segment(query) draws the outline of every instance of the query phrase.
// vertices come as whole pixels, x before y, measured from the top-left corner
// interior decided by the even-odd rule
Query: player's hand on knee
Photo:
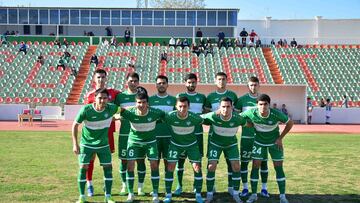
[[[281,151],[282,149],[283,151],[283,146],[282,139],[278,138],[275,142],[275,143]]]

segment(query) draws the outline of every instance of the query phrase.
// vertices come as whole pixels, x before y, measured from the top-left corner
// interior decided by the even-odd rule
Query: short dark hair
[[[197,77],[194,73],[190,73],[186,75],[184,79],[184,81],[186,81],[190,79],[195,79],[197,82]]]
[[[248,80],[248,82],[254,82],[259,83],[259,79],[255,76],[251,76]]]
[[[330,102],[330,98],[328,98],[327,97],[326,102]]]
[[[97,74],[105,74],[105,76],[107,76],[107,72],[103,69],[98,69],[94,71],[94,75]]]
[[[217,75],[214,77],[221,76],[225,76],[225,78],[227,78],[227,74],[223,72],[219,72],[215,74]]]
[[[149,97],[148,96],[145,92],[140,92],[136,94],[135,99],[141,100],[145,100],[144,99],[148,102]]]
[[[106,94],[107,96],[108,97],[109,97],[109,93],[107,89],[105,88],[100,88],[96,90],[95,93],[95,97],[99,94]]]
[[[157,80],[157,79],[161,79],[166,81],[167,84],[168,82],[168,77],[163,75],[158,75],[156,78],[156,82]]]
[[[139,81],[140,79],[138,73],[134,72],[132,72],[128,74],[127,73],[126,80],[130,77],[133,77],[138,79]]]
[[[224,101],[225,102],[231,102],[229,103],[233,104],[233,102],[231,98],[227,97],[223,97],[220,99],[220,103]]]
[[[257,103],[260,101],[266,101],[269,105],[271,101],[271,100],[269,96],[266,94],[260,94],[257,98]]]
[[[181,102],[187,102],[190,107],[190,102],[188,98],[185,96],[180,96],[182,97],[179,97],[176,99],[176,103]]]
[[[147,95],[148,95],[148,93],[146,89],[144,87],[138,86],[136,89],[137,93],[136,91],[137,94],[143,93]]]

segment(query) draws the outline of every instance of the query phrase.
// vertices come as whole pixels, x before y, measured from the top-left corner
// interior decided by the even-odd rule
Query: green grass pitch
[[[20,132],[0,131],[0,202],[74,202],[78,199],[77,180],[78,165],[76,156],[72,153],[71,132]],[[285,139],[285,160],[284,167],[287,178],[287,192],[288,200],[292,203],[326,203],[330,202],[353,203],[360,202],[360,157],[360,135],[342,134],[289,134]],[[227,180],[226,165],[222,157],[216,175],[216,186],[218,193],[215,194],[215,202],[233,202],[231,197],[227,193]],[[95,197],[86,199],[90,202],[103,202],[103,197],[102,187],[103,183],[103,172],[97,159],[94,174]],[[193,180],[193,174],[187,161],[184,179],[184,189],[186,193],[183,197],[174,197],[174,202],[194,201],[194,196],[191,192]],[[271,162],[269,162],[269,178],[268,187],[271,195],[270,199],[259,198],[258,203],[268,203],[279,202],[277,186],[275,180],[275,174]],[[118,171],[119,163],[116,152],[113,157],[113,173],[114,179],[112,192],[115,200],[123,203],[127,198],[118,195],[120,188],[120,177]],[[164,167],[161,163],[160,198],[164,197]],[[145,192],[151,192],[151,182],[147,173],[145,184]],[[203,158],[203,175],[204,179],[203,192],[205,198],[205,187],[206,159]],[[143,202],[152,201],[149,195],[145,197],[136,197],[137,202]],[[172,189],[176,187],[176,176]],[[149,170],[149,164],[146,169]]]

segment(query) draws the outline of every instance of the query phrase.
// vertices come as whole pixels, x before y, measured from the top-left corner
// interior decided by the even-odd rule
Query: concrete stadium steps
[[[84,84],[89,73],[90,67],[90,62],[91,56],[95,53],[96,53],[97,46],[92,45],[91,47],[90,45],[85,56],[80,67],[80,69],[76,78],[71,92],[70,91],[70,95],[67,100],[66,104],[78,104],[79,98],[81,94]]]
[[[275,83],[276,84],[284,84],[284,82],[281,74],[277,64],[273,56],[271,49],[266,47],[267,48],[262,48],[263,50],[264,56],[266,60],[270,70],[272,76]]]

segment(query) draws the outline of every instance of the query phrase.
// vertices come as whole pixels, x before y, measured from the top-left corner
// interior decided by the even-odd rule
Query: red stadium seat
[[[10,97],[6,97],[5,102],[8,103],[12,103],[13,99]]]
[[[4,101],[3,97],[0,97],[0,103],[3,103]]]
[[[45,97],[46,98],[42,98],[41,101],[44,105],[45,104],[49,102],[49,99]]]
[[[35,103],[39,103],[40,101],[41,100],[37,97],[34,97],[32,101]]]
[[[16,97],[14,101],[16,102],[14,103],[19,103],[23,100],[19,97]]]
[[[57,98],[53,97],[50,99],[51,103],[55,104],[58,103],[59,100]]]
[[[32,100],[28,97],[25,97],[23,100],[23,102],[28,103],[32,102],[30,101]]]

